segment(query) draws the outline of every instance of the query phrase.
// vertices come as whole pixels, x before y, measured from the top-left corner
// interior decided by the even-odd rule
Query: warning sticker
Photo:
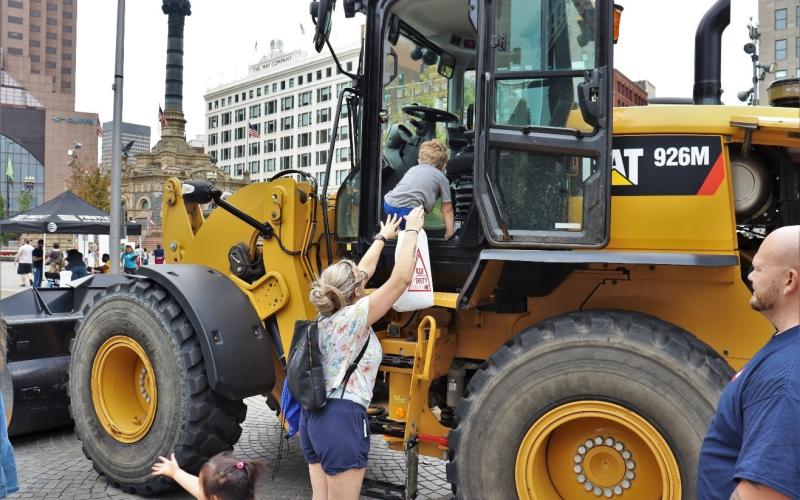
[[[430,275],[425,263],[422,255],[418,247],[416,254],[416,260],[414,272],[411,282],[407,290],[409,292],[431,292],[432,290]]]

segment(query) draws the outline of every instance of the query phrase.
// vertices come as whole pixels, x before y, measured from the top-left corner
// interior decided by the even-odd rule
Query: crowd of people
[[[36,246],[31,245],[31,240],[25,239],[14,258],[21,287],[42,287],[44,282],[46,286],[54,286],[59,284],[61,271],[71,271],[70,280],[82,278],[91,274],[108,273],[111,265],[109,253],[103,253],[98,260],[98,253],[96,246],[90,247],[87,257],[76,247],[72,247],[63,253],[58,242],[53,243],[50,251],[45,254],[44,240],[38,240]],[[119,265],[122,271],[133,275],[139,267],[148,265],[152,262],[156,264],[164,264],[164,251],[160,244],[152,252],[138,245],[127,244],[124,248]]]

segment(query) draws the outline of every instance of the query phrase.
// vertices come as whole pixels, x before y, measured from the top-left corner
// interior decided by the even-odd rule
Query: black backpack
[[[286,369],[288,386],[291,394],[298,402],[303,409],[310,411],[321,409],[326,403],[330,395],[326,393],[324,376],[319,345],[318,320],[297,320],[295,324],[293,338]],[[369,343],[369,335],[356,359],[348,367],[341,384],[343,394],[348,381],[364,354]]]

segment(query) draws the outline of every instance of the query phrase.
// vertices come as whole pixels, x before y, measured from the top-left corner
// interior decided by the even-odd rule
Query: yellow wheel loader
[[[374,325],[384,353],[370,415],[370,429],[408,457],[407,499],[416,494],[415,463],[420,454],[448,460],[447,476],[458,499],[693,498],[699,448],[723,386],[771,336],[774,328],[748,305],[746,274],[759,243],[775,227],[800,223],[800,121],[797,108],[726,106],[720,104],[720,39],[729,17],[729,0],[716,2],[698,26],[693,104],[611,109],[615,5],[606,0],[344,0],[346,16],[364,15],[363,53],[351,85],[339,92],[333,131],[346,119],[351,135],[351,169],[333,198],[328,193],[333,143],[323,185],[302,169],[281,171],[267,182],[251,184],[227,197],[208,182],[171,180],[164,186],[162,211],[166,265],[142,267],[138,275],[97,278],[71,291],[37,295],[35,311],[22,305],[32,294],[11,297],[28,315],[8,318],[12,336],[58,320],[71,345],[69,395],[76,431],[95,468],[128,492],[153,493],[170,485],[149,473],[155,458],[173,451],[190,470],[237,441],[245,414],[242,398],[262,393],[277,410],[294,321],[316,315],[308,297],[311,283],[328,264],[343,258],[357,259],[368,249],[382,217],[382,198],[416,162],[420,142],[442,136],[452,154],[445,171],[451,183],[458,232],[446,240],[441,220],[427,218],[435,306],[411,313],[391,313]],[[326,46],[334,0],[312,3],[317,51]],[[379,286],[392,270],[394,247],[388,244],[370,287]]]

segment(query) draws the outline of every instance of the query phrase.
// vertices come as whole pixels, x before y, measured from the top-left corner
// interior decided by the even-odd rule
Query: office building
[[[613,107],[642,106],[647,105],[648,96],[650,98],[649,92],[655,93],[655,87],[648,81],[635,82],[615,68],[613,80],[614,84],[613,91]]]
[[[759,84],[760,105],[768,105],[766,88],[777,79],[789,77],[800,77],[800,0],[758,0],[758,29],[761,35],[758,41],[758,48],[759,62],[766,66],[775,63],[775,71],[771,73],[767,72],[764,79]]]
[[[321,186],[328,157],[331,130],[339,92],[350,84],[350,78],[338,72],[334,62],[328,53],[309,55],[300,50],[284,52],[279,41],[272,41],[271,52],[249,67],[248,75],[241,79],[209,90],[205,96],[206,116],[206,152],[218,166],[235,178],[245,178],[246,174],[254,182],[266,180],[282,169],[303,169],[314,175]],[[334,191],[350,170],[349,130],[346,111],[342,112],[333,157],[329,190]],[[355,72],[358,64],[359,47],[336,51],[345,71]]]
[[[34,198],[32,206],[38,205],[62,192],[70,174],[67,151],[71,150],[83,164],[97,164],[97,114],[75,111],[75,87],[77,27],[77,0],[3,0],[0,11],[0,67],[2,71],[0,99],[0,135],[0,160],[4,170],[11,158],[14,182],[6,187],[6,175],[0,175],[0,192],[4,198],[7,192],[11,195],[11,214],[16,213],[18,197],[26,188],[24,180],[28,178]]]
[[[121,129],[121,146],[124,147],[133,142],[127,152],[129,163],[135,163],[135,155],[141,153],[145,153],[150,151],[150,144],[151,130],[149,126],[130,123],[122,122]],[[110,168],[112,163],[112,147],[113,121],[103,123],[102,145],[101,154],[101,165],[105,168]]]

